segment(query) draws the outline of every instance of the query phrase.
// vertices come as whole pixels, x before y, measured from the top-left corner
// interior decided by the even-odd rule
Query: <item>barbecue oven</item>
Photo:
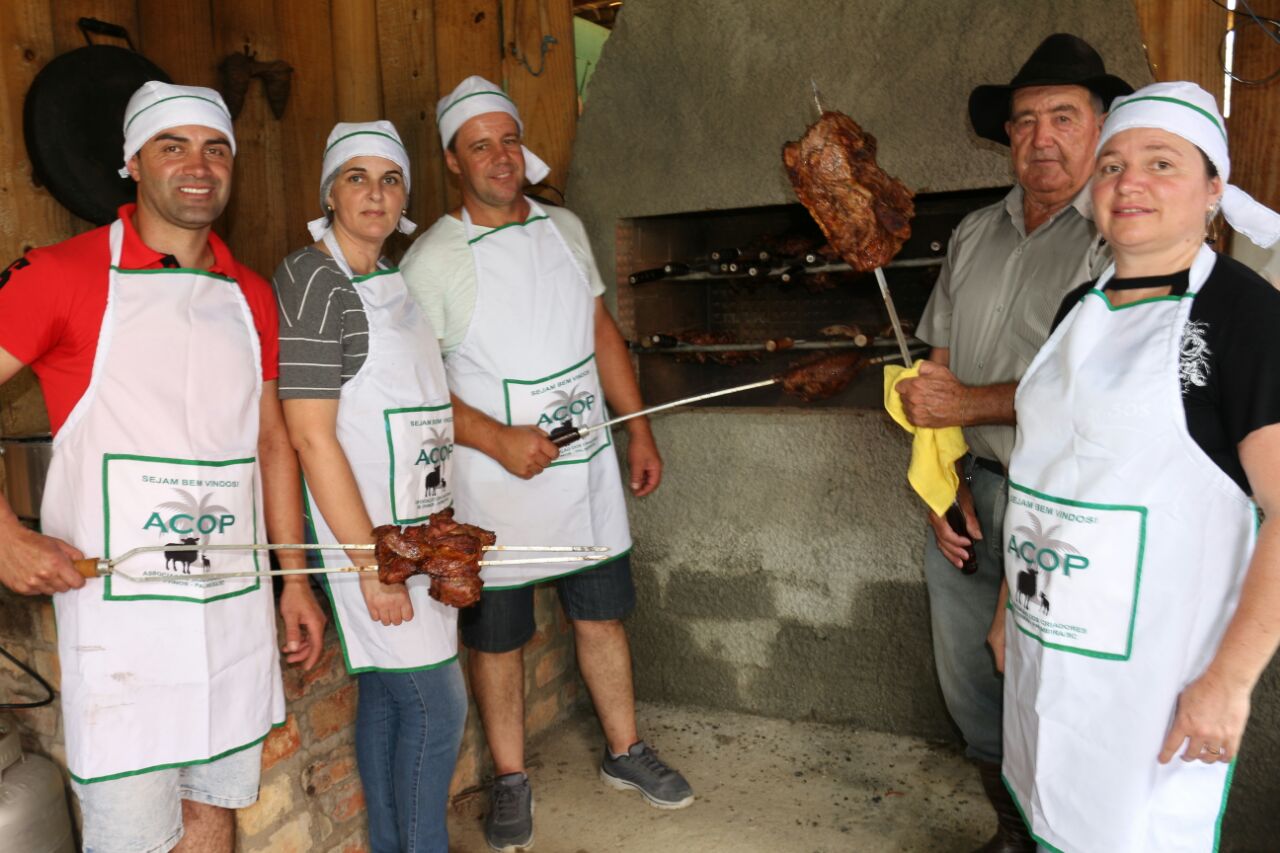
[[[832,252],[808,211],[798,204],[623,219],[617,226],[616,285],[618,322],[637,360],[643,398],[656,403],[767,378],[812,355],[855,347],[872,359],[901,360],[873,274],[854,272]],[[951,231],[965,214],[1004,195],[1004,189],[917,196],[911,237],[885,271],[897,307],[910,330],[918,320],[941,267]],[[872,364],[847,390],[814,405],[877,407],[881,406],[880,370]],[[795,406],[807,404],[775,386],[707,400],[699,405],[745,407]]]

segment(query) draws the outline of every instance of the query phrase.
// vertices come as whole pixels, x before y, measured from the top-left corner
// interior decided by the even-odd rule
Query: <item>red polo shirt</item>
[[[32,250],[0,274],[0,347],[33,369],[40,382],[52,429],[56,433],[89,385],[107,299],[110,258],[108,226],[104,226],[51,246]],[[271,287],[262,277],[237,262],[224,242],[210,231],[209,244],[215,259],[210,271],[236,279],[248,303],[259,338],[264,382],[278,378],[278,329],[277,304]],[[126,269],[157,269],[177,264],[173,259],[146,246],[132,224],[134,204],[124,205],[117,212],[125,227],[119,267]]]

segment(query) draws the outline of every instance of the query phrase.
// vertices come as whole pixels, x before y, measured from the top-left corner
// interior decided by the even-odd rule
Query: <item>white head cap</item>
[[[411,188],[409,155],[395,127],[390,121],[380,120],[375,122],[353,123],[340,122],[335,125],[328,137],[323,159],[319,197],[321,209],[325,208],[327,195],[340,169],[348,161],[359,156],[375,156],[391,161],[401,169],[407,196]],[[313,238],[319,240],[329,227],[327,216],[308,222],[308,228]],[[402,233],[411,234],[418,227],[402,214],[397,227]]]
[[[224,133],[230,143],[233,157],[237,149],[231,116],[220,94],[209,88],[177,85],[156,81],[147,81],[131,96],[124,113],[124,168],[119,170],[120,177],[129,177],[128,163],[149,139],[166,130],[187,125],[198,125]]]
[[[1101,133],[1098,151],[1117,133],[1136,128],[1153,128],[1163,130],[1183,138],[1201,150],[1215,166],[1224,185],[1221,208],[1228,224],[1259,246],[1267,247],[1280,240],[1280,215],[1259,203],[1239,188],[1227,183],[1230,175],[1230,161],[1225,126],[1214,97],[1193,82],[1169,82],[1149,85],[1129,95],[1116,98],[1112,104]]]
[[[440,100],[437,107],[437,122],[441,137],[442,146],[447,148],[461,126],[475,116],[493,112],[503,112],[513,117],[522,133],[524,128],[515,104],[500,88],[479,76],[471,76],[462,81],[451,93]],[[525,177],[532,184],[540,183],[550,173],[550,167],[527,148],[522,146],[525,162]]]

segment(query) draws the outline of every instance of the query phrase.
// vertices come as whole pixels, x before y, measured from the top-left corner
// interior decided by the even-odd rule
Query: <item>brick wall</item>
[[[308,674],[295,668],[285,669],[286,722],[269,736],[264,747],[262,780],[258,804],[238,812],[239,851],[359,853],[367,849],[363,795],[356,766],[354,735],[357,682],[345,672],[336,635],[330,625],[321,662]],[[585,698],[573,661],[572,635],[552,590],[545,588],[536,591],[537,633],[525,651],[527,727],[530,737],[559,722]],[[0,644],[56,685],[58,674],[53,606],[48,598],[21,598],[0,587]],[[454,811],[474,817],[487,808],[482,783],[492,771],[478,717],[473,703],[451,789]],[[66,769],[60,709],[56,702],[46,708],[10,712],[17,718],[26,750],[47,755]],[[0,658],[0,701],[22,701],[37,696],[38,687],[5,660]]]

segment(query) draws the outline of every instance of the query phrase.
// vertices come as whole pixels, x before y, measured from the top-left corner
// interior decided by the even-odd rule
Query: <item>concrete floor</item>
[[[794,853],[850,853],[854,851],[969,851],[985,842],[995,827],[975,772],[954,745],[820,724],[768,719],[720,711],[642,704],[638,708],[642,735],[692,782],[697,799],[689,808],[674,812],[652,809],[638,796],[608,789],[597,780],[600,740],[597,722],[588,712],[574,718],[531,743],[528,764],[535,795],[535,850],[539,853]],[[451,820],[452,852],[487,851],[480,818],[487,807],[487,793],[475,793]]]

